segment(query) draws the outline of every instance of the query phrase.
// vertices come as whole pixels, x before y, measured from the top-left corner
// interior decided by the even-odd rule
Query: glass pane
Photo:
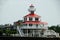
[[[24,21],[27,21],[27,18],[24,18]]]
[[[32,26],[32,24],[29,24],[29,26]]]
[[[38,26],[38,24],[35,25]]]
[[[27,24],[24,24],[24,26],[27,26]]]
[[[32,21],[32,19],[33,18],[29,17],[29,21]]]
[[[28,32],[27,31],[26,29],[23,29],[23,32],[24,34]]]
[[[39,19],[40,18],[35,18],[35,21],[38,21]]]

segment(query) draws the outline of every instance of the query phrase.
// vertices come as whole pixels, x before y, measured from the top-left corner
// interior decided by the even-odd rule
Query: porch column
[[[28,28],[27,30],[27,38],[28,36]]]
[[[40,29],[39,31],[39,38],[40,36]]]
[[[33,38],[34,36],[34,30],[32,30],[33,32]]]

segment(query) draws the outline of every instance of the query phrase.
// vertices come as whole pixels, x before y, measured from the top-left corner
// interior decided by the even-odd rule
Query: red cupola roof
[[[35,14],[30,14],[32,13],[28,14],[25,16],[23,17],[39,17],[37,18],[42,17],[38,15],[34,13]]]

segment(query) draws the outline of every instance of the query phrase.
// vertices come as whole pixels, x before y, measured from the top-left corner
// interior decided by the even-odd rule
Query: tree
[[[10,30],[8,29],[6,29],[5,32],[8,37],[10,33]]]
[[[60,33],[60,26],[58,25],[56,26],[47,27],[49,28],[47,29],[53,30],[58,33]]]
[[[5,29],[5,32],[7,36],[10,36],[10,34],[16,34],[17,32],[17,30],[15,29],[11,30],[9,29]]]
[[[48,27],[48,29],[55,30],[56,26],[50,26],[52,27]]]
[[[19,20],[13,23],[15,24],[13,25],[18,26],[23,26],[22,22],[23,24],[23,20]]]
[[[55,31],[59,33],[60,33],[60,25],[59,27],[57,24],[56,29]]]
[[[0,27],[0,36],[2,36],[3,32],[3,31]]]

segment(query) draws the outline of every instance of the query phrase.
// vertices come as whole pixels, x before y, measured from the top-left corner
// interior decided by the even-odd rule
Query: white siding
[[[29,21],[29,17],[27,17],[27,21]]]
[[[33,21],[35,21],[35,18],[33,16]]]
[[[39,24],[37,28],[36,25],[31,26],[30,27],[28,23],[27,26],[24,26],[20,28],[25,28],[30,29],[28,28],[35,29],[47,29],[43,27],[42,28]]]

